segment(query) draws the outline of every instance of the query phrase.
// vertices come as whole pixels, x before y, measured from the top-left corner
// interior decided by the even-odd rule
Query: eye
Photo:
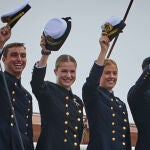
[[[112,73],[115,75],[117,75],[117,72]]]
[[[14,57],[15,57],[19,54],[15,53],[11,53],[10,55]]]
[[[107,75],[111,73],[108,71],[105,72],[106,76]]]
[[[60,72],[66,73],[67,71],[68,70],[63,70]]]
[[[72,70],[69,72],[74,73],[75,73],[75,70]]]
[[[26,53],[22,53],[21,56],[22,58],[26,58]]]

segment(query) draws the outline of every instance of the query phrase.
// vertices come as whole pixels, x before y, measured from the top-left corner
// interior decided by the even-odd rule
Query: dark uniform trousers
[[[0,72],[0,150],[21,150],[20,139],[17,132],[16,125],[14,119],[14,115],[12,112],[13,109],[15,111],[15,115],[17,120],[21,135],[25,150],[33,150],[33,142],[32,137],[33,139],[32,126],[32,98],[30,94],[23,88],[19,80],[7,72],[4,72],[4,73],[8,87],[12,104],[12,107],[10,107],[10,103],[8,99],[8,94],[7,96],[6,88],[4,85],[4,81],[2,77],[2,72]]]
[[[116,97],[111,93],[105,89],[101,87],[99,87],[99,83],[104,67],[100,66],[95,63],[91,71],[89,76],[86,81],[85,85],[84,83],[82,94],[83,94],[83,100],[85,104],[85,108],[87,116],[89,123],[90,134],[90,138],[87,150],[131,150],[130,133],[127,110],[126,109],[125,103],[121,101],[118,97]]]
[[[33,93],[34,93],[38,101],[41,115],[41,125],[42,123],[41,133],[39,138],[37,144],[36,150],[79,150],[80,148],[80,144],[82,135],[83,127],[83,104],[80,98],[72,93],[72,91],[69,91],[62,87],[58,85],[48,81],[44,81],[45,74],[46,70],[46,67],[42,68],[34,68],[33,73],[31,84]]]
[[[137,81],[135,85],[131,87],[128,93],[128,101],[131,111],[132,115],[138,130],[138,139],[136,145],[135,150],[149,150],[150,148],[150,118],[149,120],[150,112],[150,72],[149,65],[143,72],[142,74]]]

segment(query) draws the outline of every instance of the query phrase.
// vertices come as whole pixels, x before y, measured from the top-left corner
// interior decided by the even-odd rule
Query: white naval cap
[[[121,19],[119,17],[113,16],[111,17],[107,20],[101,25],[101,29],[104,30],[106,22],[107,23],[108,23],[112,25],[113,26],[114,26],[120,23],[121,21]]]
[[[47,36],[49,36],[54,39],[57,39],[63,36],[67,28],[67,24],[65,20],[61,18],[52,18],[54,19],[50,19],[46,24],[44,30],[44,34]]]

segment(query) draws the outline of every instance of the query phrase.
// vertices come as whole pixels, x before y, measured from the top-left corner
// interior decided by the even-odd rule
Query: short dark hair
[[[24,43],[14,42],[16,43],[11,43],[6,45],[3,49],[3,56],[6,57],[7,57],[9,47],[10,48],[15,47],[19,47],[23,46],[26,50],[26,46],[25,48]]]
[[[148,57],[144,59],[142,65],[142,69],[144,70],[150,63],[150,57]]]

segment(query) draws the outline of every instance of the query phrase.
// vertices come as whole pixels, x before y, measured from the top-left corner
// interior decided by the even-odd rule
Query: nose
[[[110,75],[112,78],[115,77],[114,73],[111,73]]]
[[[67,72],[67,77],[71,77],[71,73],[69,72]]]
[[[18,54],[17,60],[21,61],[22,57],[19,55]]]

